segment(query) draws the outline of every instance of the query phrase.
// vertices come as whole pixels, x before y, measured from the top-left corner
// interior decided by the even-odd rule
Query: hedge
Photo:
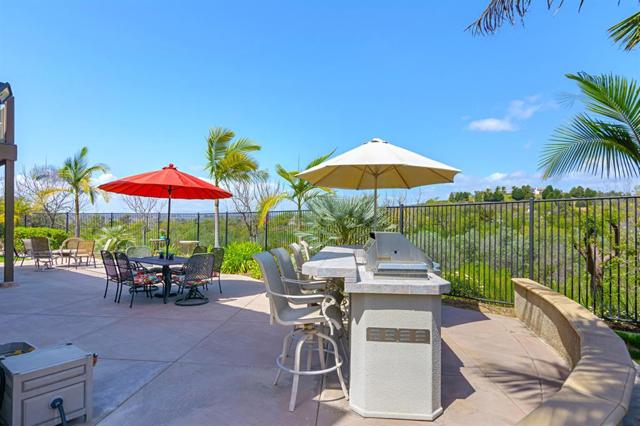
[[[35,237],[47,237],[49,240],[51,249],[58,249],[63,241],[68,238],[68,234],[62,230],[44,227],[27,227],[17,226],[14,233],[15,239],[15,248],[20,252],[24,250],[22,239],[25,239]]]

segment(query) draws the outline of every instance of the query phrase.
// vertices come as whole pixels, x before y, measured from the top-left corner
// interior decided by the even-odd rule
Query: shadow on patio
[[[118,305],[113,302],[115,287],[103,298],[104,280],[101,268],[58,269],[36,273],[30,265],[17,269],[17,287],[0,289],[0,325],[4,341],[25,340],[39,347],[72,342],[85,350],[97,353],[100,357],[94,372],[94,423],[101,425],[186,425],[190,424],[255,425],[275,424],[282,425],[399,425],[426,424],[419,422],[365,419],[350,411],[337,386],[337,379],[332,374],[323,379],[302,377],[296,412],[287,412],[291,378],[284,375],[279,386],[271,386],[276,372],[275,361],[287,328],[269,325],[268,304],[261,282],[240,276],[223,276],[223,295],[213,286],[208,291],[212,303],[194,307],[180,307],[156,298],[137,297],[132,310],[124,300]],[[566,364],[554,351],[513,318],[443,306],[442,396],[445,413],[432,424],[512,424],[557,390],[568,371]]]

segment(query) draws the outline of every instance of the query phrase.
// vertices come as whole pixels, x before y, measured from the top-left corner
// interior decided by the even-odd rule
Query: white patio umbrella
[[[377,215],[377,189],[384,188],[409,189],[415,187],[432,184],[453,182],[453,178],[460,170],[397,146],[377,138],[375,138],[347,152],[330,159],[316,166],[301,172],[297,176],[319,186],[344,189],[374,189],[375,212]]]

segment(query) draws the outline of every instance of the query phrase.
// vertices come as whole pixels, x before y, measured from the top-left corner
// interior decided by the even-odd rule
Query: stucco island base
[[[351,293],[351,370],[350,385],[351,391],[350,408],[364,417],[372,417],[423,420],[434,420],[442,413],[441,398],[441,295],[416,295]],[[399,341],[371,341],[380,337],[371,334],[384,332],[391,333],[392,328],[400,331]],[[417,337],[407,330],[420,330]],[[367,340],[368,329],[371,336]],[[418,342],[406,342],[412,339]]]

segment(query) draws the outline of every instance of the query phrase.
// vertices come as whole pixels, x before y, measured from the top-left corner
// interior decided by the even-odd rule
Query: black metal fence
[[[452,282],[452,295],[505,304],[513,303],[512,277],[528,277],[542,283],[588,307],[600,317],[638,322],[638,214],[638,197],[600,198],[526,201],[491,203],[433,204],[414,206],[387,207],[386,213],[396,228],[439,263],[444,277]],[[235,241],[252,240],[266,247],[285,246],[295,241],[298,229],[309,230],[310,212],[305,211],[299,219],[297,211],[275,211],[269,213],[266,226],[259,228],[255,214],[243,215],[239,213],[222,213],[220,219],[220,243],[226,245]],[[162,234],[167,219],[165,214],[144,215],[100,213],[80,215],[82,237],[96,238],[105,226],[122,225],[136,242],[144,244]],[[213,213],[172,214],[171,240],[197,240],[206,245],[213,245]],[[34,215],[24,217],[25,226],[52,226],[73,232],[75,221],[74,214],[63,214],[56,218]]]

